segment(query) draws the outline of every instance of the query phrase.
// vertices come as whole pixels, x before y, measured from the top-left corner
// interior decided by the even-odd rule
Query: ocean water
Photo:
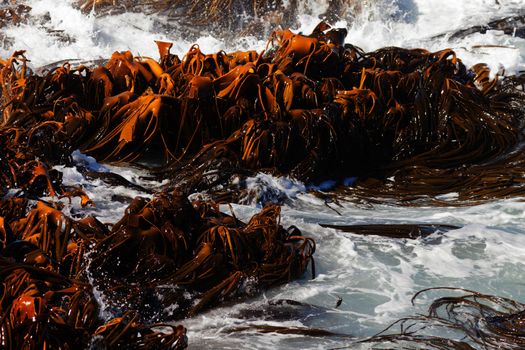
[[[289,178],[277,178],[259,173],[247,182],[257,196],[275,196],[284,202],[281,221],[284,226],[295,225],[307,236],[314,238],[317,244],[315,257],[316,277],[312,280],[310,271],[301,279],[264,292],[257,298],[223,306],[182,322],[188,329],[189,349],[236,349],[248,347],[254,349],[322,349],[358,346],[353,341],[374,335],[399,318],[425,312],[431,299],[451,292],[431,292],[411,303],[412,296],[421,289],[440,286],[465,288],[525,301],[525,203],[523,199],[501,200],[474,206],[448,207],[402,207],[385,204],[357,204],[351,200],[329,203],[308,191],[309,186]],[[480,62],[488,64],[495,73],[514,74],[525,69],[525,40],[499,31],[472,34],[456,39],[449,38],[453,32],[508,16],[525,13],[525,0],[364,0],[361,11],[334,23],[349,30],[346,41],[369,51],[385,46],[422,47],[434,51],[452,47],[467,66]],[[135,54],[158,57],[154,39],[174,42],[173,52],[182,56],[192,43],[182,36],[176,25],[162,27],[160,16],[129,12],[100,17],[94,13],[84,14],[69,0],[31,0],[26,3],[32,8],[29,23],[4,28],[3,33],[11,41],[0,50],[0,57],[5,58],[15,49],[24,49],[34,68],[63,60],[90,60],[109,57],[113,51],[131,50]],[[137,195],[152,196],[147,192],[123,186],[109,186],[101,180],[88,180],[74,167],[61,167],[65,184],[81,184],[96,204],[96,208],[81,209],[78,202],[66,203],[70,215],[93,214],[104,222],[113,222],[122,215],[129,199]],[[458,225],[458,229],[415,240],[365,237],[321,227],[320,223],[347,225],[351,224],[424,223]],[[164,184],[148,180],[144,170],[101,164],[77,151],[73,155],[76,165],[99,171],[112,171],[150,190],[159,189]],[[244,49],[263,50],[266,41],[264,37],[247,36],[234,41],[205,33],[196,40],[204,52]],[[342,335],[338,337],[310,337],[242,330],[241,327],[262,325],[280,327],[306,327],[323,329]],[[297,14],[299,26],[293,30],[307,32],[312,30],[327,7],[327,1],[301,1]],[[248,218],[260,209],[256,199],[232,206],[238,218]],[[280,308],[267,302],[276,299],[288,299],[312,305],[294,308],[290,313],[271,312]],[[339,299],[343,302],[336,308]]]

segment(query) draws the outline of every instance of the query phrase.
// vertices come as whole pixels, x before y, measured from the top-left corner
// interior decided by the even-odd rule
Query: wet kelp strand
[[[345,225],[325,224],[321,223],[320,226],[335,229],[339,231],[353,233],[359,235],[374,235],[386,237],[415,239],[423,237],[423,238],[435,233],[445,233],[451,230],[459,229],[460,227],[452,225],[434,224],[381,224]]]
[[[380,344],[387,343],[413,348],[444,349],[473,349],[477,348],[490,349],[522,349],[525,343],[524,332],[524,304],[511,299],[460,288],[436,287],[423,290],[414,295],[412,302],[422,294],[430,292],[444,291],[461,293],[459,296],[448,296],[437,298],[430,304],[427,315],[408,317],[397,321],[382,332],[364,341],[366,343]],[[450,331],[450,337],[434,335],[437,329],[446,329]],[[400,329],[400,333],[394,333],[396,328]],[[461,336],[461,341],[456,340]]]

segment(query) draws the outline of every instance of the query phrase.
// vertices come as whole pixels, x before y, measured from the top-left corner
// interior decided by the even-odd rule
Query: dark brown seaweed
[[[428,236],[434,233],[439,232],[443,233],[452,230],[461,228],[457,226],[438,224],[380,224],[348,225],[340,225],[319,223],[319,225],[323,227],[332,228],[340,231],[353,233],[360,235],[374,235],[395,238],[405,238],[414,239]]]

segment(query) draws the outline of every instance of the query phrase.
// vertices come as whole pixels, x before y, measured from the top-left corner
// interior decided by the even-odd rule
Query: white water
[[[297,225],[306,236],[313,237],[317,242],[316,262],[317,276],[313,281],[308,277],[268,291],[256,299],[232,306],[222,307],[183,322],[189,330],[190,348],[258,349],[319,348],[340,347],[350,343],[350,339],[340,338],[320,339],[297,336],[243,332],[229,334],[226,330],[249,324],[265,324],[281,326],[305,326],[363,337],[373,335],[398,318],[425,312],[426,302],[443,292],[425,295],[412,306],[410,300],[413,294],[423,288],[439,286],[462,287],[524,301],[525,203],[519,200],[506,200],[470,207],[406,208],[385,205],[361,206],[351,203],[325,205],[324,201],[305,193],[305,185],[286,179],[276,179],[262,174],[249,181],[255,193],[267,192],[288,199],[282,211],[283,225]],[[369,51],[385,46],[422,47],[435,50],[451,47],[468,66],[478,62],[485,62],[496,71],[504,67],[508,74],[525,69],[525,40],[494,31],[470,35],[461,40],[448,41],[447,36],[431,39],[437,35],[476,25],[517,13],[525,8],[525,0],[461,0],[378,0],[367,1],[363,11],[352,21],[337,23],[350,29],[347,41]],[[36,19],[49,12],[50,21],[7,28],[3,32],[14,40],[13,48],[0,50],[0,56],[6,58],[13,49],[24,49],[35,67],[65,59],[85,60],[109,57],[113,51],[129,49],[136,54],[156,57],[155,39],[174,41],[174,52],[182,56],[192,43],[169,32],[157,32],[155,17],[129,13],[101,18],[84,15],[72,7],[70,1],[34,0],[28,2]],[[458,225],[463,228],[413,241],[358,236],[320,227],[317,223],[348,224],[371,223],[437,223]],[[108,187],[101,181],[88,181],[74,168],[62,168],[65,184],[82,184],[97,206],[86,211],[98,216],[103,222],[113,222],[122,215],[126,204],[112,200],[113,195],[137,196],[147,194],[121,187]],[[250,308],[258,309],[269,298],[291,299],[319,306],[309,317],[285,320],[244,319],[238,316],[239,310]],[[252,38],[226,43],[219,38],[204,36],[197,40],[204,52],[212,52],[222,49],[251,48],[259,50],[264,48],[265,40]],[[326,2],[309,0],[303,8],[299,31],[309,32],[315,26]],[[107,165],[105,169],[117,172],[131,181],[151,186],[140,179],[140,172],[133,169],[111,168]],[[258,210],[255,205],[234,205],[236,216],[247,218]],[[76,163],[101,171],[101,165],[77,153]],[[64,30],[72,40],[63,43],[45,29]],[[79,204],[74,201],[69,207],[72,214],[80,211]],[[334,308],[339,296],[344,300],[340,307]]]
[[[338,22],[337,26],[348,26],[349,32],[346,41],[369,51],[386,46],[421,47],[436,51],[448,47],[453,48],[468,66],[480,62],[487,63],[497,71],[502,66],[510,73],[525,69],[525,40],[507,35],[497,31],[471,35],[461,40],[448,41],[447,36],[433,40],[433,36],[481,24],[525,11],[525,2],[520,0],[369,0],[364,2],[363,11],[350,20]],[[175,36],[180,28],[174,26],[170,30],[161,25],[163,18],[137,13],[127,13],[99,18],[93,14],[85,15],[73,6],[74,0],[28,0],[28,4],[32,7],[31,15],[36,19],[30,23],[7,28],[3,31],[5,35],[14,39],[13,47],[0,49],[0,57],[8,57],[14,48],[27,50],[30,59],[35,67],[62,60],[83,60],[107,58],[115,51],[130,50],[137,55],[157,57],[157,50],[153,40],[167,40],[175,43],[172,51],[182,57],[193,43],[182,37]],[[265,38],[245,37],[233,42],[206,35],[199,38],[197,42],[205,52],[215,52],[219,50],[251,49],[262,50],[266,42]],[[297,31],[310,32],[319,21],[318,16],[326,7],[327,0],[308,0],[298,10],[301,26]],[[49,34],[49,29],[66,32],[71,40],[64,42]],[[49,15],[49,20],[42,21],[44,15]]]

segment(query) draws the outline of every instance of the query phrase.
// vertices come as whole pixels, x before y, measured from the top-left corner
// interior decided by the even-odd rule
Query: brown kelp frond
[[[26,82],[26,74],[28,71],[27,64],[27,60],[24,55],[25,51],[16,51],[9,59],[0,61],[0,86],[1,96],[0,101],[2,108],[2,121],[1,125],[5,125],[7,117],[12,109],[12,105],[18,97],[20,97]]]
[[[320,223],[319,225],[323,227],[332,228],[344,232],[348,232],[360,235],[374,235],[395,238],[403,238],[414,239],[428,236],[434,233],[439,232],[443,233],[452,230],[459,229],[460,227],[451,225],[437,224],[373,224],[339,225]]]
[[[58,152],[52,155],[52,147],[48,148],[53,140],[45,139],[45,131],[40,136],[42,141],[37,144],[35,135],[29,139],[23,130],[10,128],[0,130],[0,144],[2,148],[0,151],[0,157],[4,160],[0,168],[0,195],[10,189],[20,189],[25,191],[29,197],[35,197],[45,193],[53,196],[61,191],[61,174],[56,170],[50,168],[54,158],[58,160],[63,159],[65,154],[61,150],[59,145],[54,149]],[[37,160],[42,158],[46,159],[46,154],[50,154],[49,160],[43,161]]]
[[[228,332],[236,333],[237,332],[256,332],[265,334],[266,333],[286,334],[291,335],[299,335],[313,337],[352,337],[347,335],[337,333],[321,329],[312,328],[304,327],[290,327],[270,325],[263,325],[259,324],[257,325],[241,326],[228,330]]]
[[[174,110],[178,107],[175,101],[167,97],[157,96],[143,96],[123,107],[112,117],[122,122],[101,139],[94,146],[83,150],[94,155],[101,160],[116,160],[124,162],[132,161],[138,158],[143,150],[147,149],[155,141],[159,144],[167,142],[172,136],[168,136],[166,126],[167,116],[174,113]],[[165,152],[169,152],[168,148]]]
[[[120,317],[114,318],[105,324],[97,328],[94,334],[95,336],[91,344],[92,347],[112,349],[115,348],[138,349],[161,349],[161,348],[178,350],[187,348],[187,342],[186,331],[184,327],[165,324],[154,324],[146,326],[138,322],[138,317],[129,312]]]
[[[36,207],[29,211],[26,217],[11,222],[10,225],[13,235],[14,240],[11,245],[16,245],[18,241],[28,243],[39,249],[40,258],[46,257],[43,262],[48,263],[52,263],[53,269],[61,269],[60,271],[63,275],[74,277],[79,273],[82,267],[83,254],[86,252],[86,246],[98,239],[107,232],[99,222],[93,218],[85,218],[77,222],[64,215],[61,211],[42,202],[37,202]],[[94,226],[95,230],[89,228]]]
[[[420,295],[427,292],[445,290],[463,293],[463,295],[442,297],[434,300],[429,307],[428,316],[410,317],[398,321],[379,334],[366,340],[366,342],[378,343],[385,341],[402,344],[407,344],[417,347],[445,349],[473,349],[478,346],[487,349],[519,349],[525,347],[525,304],[510,299],[459,288],[436,287],[423,290],[414,295],[413,301]],[[394,326],[400,326],[401,330],[398,334],[392,333]],[[445,336],[440,335],[439,329],[452,331]]]
[[[99,221],[92,217],[76,220],[71,219],[50,204],[39,201],[32,209],[28,211],[26,201],[16,198],[12,198],[8,200],[1,200],[0,219],[1,226],[0,231],[0,238],[3,244],[1,254],[12,258],[19,262],[23,262],[58,272],[65,276],[73,278],[82,270],[84,255],[88,245],[103,238],[109,231]]]
[[[221,213],[217,207],[204,202],[190,203],[185,197],[175,194],[160,194],[150,201],[138,198],[129,206],[123,219],[114,225],[109,236],[98,244],[93,253],[90,270],[116,311],[132,300],[140,311],[141,319],[149,317],[160,319],[167,317],[178,318],[190,315],[224,300],[253,294],[258,290],[301,277],[312,259],[315,248],[313,241],[300,235],[298,230],[286,231],[279,223],[279,207],[267,207],[245,224],[231,216]],[[162,310],[174,303],[179,306],[172,315],[162,315]],[[140,282],[148,286],[137,290],[128,287]],[[189,293],[200,301],[192,303],[184,295]],[[159,303],[165,307],[150,307]]]
[[[0,274],[2,278],[2,296],[0,303],[2,317],[0,321],[0,336],[3,346],[9,349],[25,348],[29,349],[46,348],[66,349],[74,347],[80,347],[89,340],[89,335],[96,323],[98,306],[92,295],[88,286],[65,277],[44,267],[35,267],[30,259],[31,253],[27,253],[26,258],[26,263],[14,262],[8,257],[0,257]]]

